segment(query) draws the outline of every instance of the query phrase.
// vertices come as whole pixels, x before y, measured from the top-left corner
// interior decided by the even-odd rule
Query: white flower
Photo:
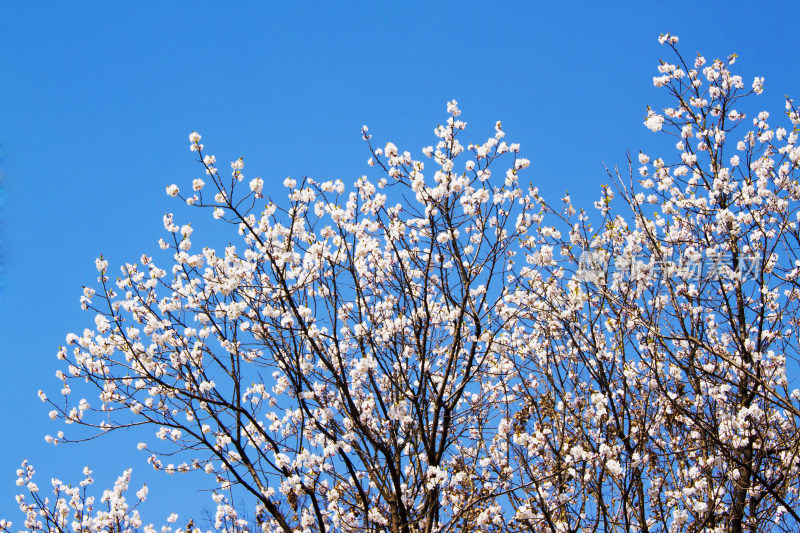
[[[262,178],[256,178],[252,180],[251,180],[249,185],[250,185],[251,192],[252,191],[258,194],[262,193],[264,182]]]
[[[661,130],[664,121],[663,117],[651,111],[650,111],[647,119],[644,123],[647,128],[654,132],[657,132]]]
[[[201,140],[201,136],[198,132],[194,131],[189,135],[189,139],[191,143],[197,143]]]
[[[607,469],[612,475],[617,476],[621,475],[623,470],[620,464],[617,460],[611,459],[605,463]]]
[[[455,117],[460,116],[461,112],[457,106],[457,100],[453,100],[447,103],[447,112]]]
[[[376,507],[371,507],[368,515],[370,520],[380,525],[387,525],[388,521],[381,513]]]
[[[680,40],[677,36],[673,36],[668,33],[667,34],[663,34],[659,37],[658,41],[661,45],[662,44],[668,43],[675,44]]]
[[[755,93],[760,95],[763,91],[764,78],[762,77],[755,77],[753,82],[752,87]]]
[[[166,188],[166,192],[169,196],[174,197],[178,195],[179,193],[179,188],[174,184],[171,185],[167,187]]]

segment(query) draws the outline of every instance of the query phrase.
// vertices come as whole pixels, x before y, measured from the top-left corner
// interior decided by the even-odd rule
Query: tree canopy
[[[390,532],[525,531],[752,532],[797,530],[800,477],[800,392],[791,385],[797,368],[800,258],[798,111],[787,97],[783,126],[771,127],[769,112],[750,112],[750,99],[763,91],[763,78],[747,83],[732,71],[735,60],[684,59],[673,35],[660,36],[673,59],[660,62],[653,84],[663,89],[669,105],[649,110],[643,125],[676,143],[672,155],[631,157],[625,170],[611,169],[594,205],[582,210],[567,195],[553,204],[540,196],[519,145],[507,141],[500,121],[488,140],[468,144],[455,100],[420,160],[390,142],[377,146],[366,126],[361,130],[370,152],[370,171],[349,187],[340,180],[286,179],[279,191],[269,190],[269,180],[245,178],[242,157],[223,172],[194,132],[189,145],[207,175],[188,186],[169,185],[167,193],[229,225],[239,234],[225,250],[194,247],[192,226],[168,213],[161,247],[173,253],[171,266],[161,269],[150,256],[124,265],[115,280],[104,257],[97,260],[98,286],[84,289],[82,304],[94,317],[94,327],[69,336],[59,352],[63,399],[40,398],[52,406],[51,417],[104,433],[134,426],[152,426],[156,441],[139,444],[156,470],[207,472],[217,505],[215,529],[228,531],[299,532],[357,531]],[[77,488],[54,479],[55,498],[44,499],[26,462],[17,481],[31,494],[19,497],[27,531],[132,531],[144,524],[125,497],[130,471],[95,505],[86,492],[91,472]],[[254,520],[245,520],[231,503],[239,493],[255,504]],[[47,440],[64,443],[72,437],[61,432]],[[199,529],[192,523],[175,527],[177,533]]]

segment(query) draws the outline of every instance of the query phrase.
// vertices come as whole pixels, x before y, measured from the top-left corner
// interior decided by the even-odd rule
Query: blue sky
[[[165,211],[175,212],[177,223],[198,222],[201,214],[164,195],[165,185],[187,186],[202,173],[187,146],[191,130],[202,132],[206,150],[223,163],[244,156],[246,177],[261,176],[276,192],[285,177],[341,178],[347,183],[370,170],[365,163],[370,155],[358,131],[366,123],[378,145],[390,140],[419,156],[421,147],[434,143],[433,128],[446,119],[445,102],[456,98],[468,125],[465,139],[486,140],[501,119],[509,142],[521,142],[523,155],[532,161],[531,180],[553,201],[567,190],[587,208],[605,179],[603,164],[624,166],[627,151],[652,153],[662,143],[642,125],[646,108],[670,105],[664,93],[651,85],[657,61],[669,51],[656,42],[661,31],[679,35],[686,58],[699,50],[710,59],[739,53],[738,71],[747,81],[757,74],[766,78],[766,91],[758,103],[776,115],[783,109],[783,94],[800,96],[800,78],[795,55],[800,43],[795,24],[800,10],[786,2],[757,7],[751,2],[567,3],[464,3],[457,7],[439,3],[237,3],[232,7],[198,1],[182,3],[131,2],[5,2],[0,19],[0,132],[2,143],[2,208],[0,294],[0,400],[4,437],[0,442],[0,515],[21,523],[13,501],[14,471],[24,457],[36,465],[43,486],[51,476],[77,481],[84,463],[94,466],[99,487],[107,487],[126,466],[134,467],[134,487],[146,480],[153,499],[144,518],[160,525],[173,508],[185,519],[211,501],[195,492],[192,480],[155,475],[135,447],[140,437],[130,434],[70,447],[46,445],[42,436],[60,429],[36,397],[37,388],[58,396],[56,351],[68,332],[90,327],[92,317],[78,308],[81,285],[95,282],[94,258],[102,252],[116,271],[120,264],[156,250]],[[209,240],[229,238],[211,233]],[[202,233],[192,239],[201,246]]]

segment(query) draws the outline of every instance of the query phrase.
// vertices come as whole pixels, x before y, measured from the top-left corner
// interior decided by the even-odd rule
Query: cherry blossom
[[[376,146],[366,125],[360,131],[370,153],[367,174],[348,181],[286,176],[274,197],[265,197],[265,177],[243,183],[243,158],[233,159],[231,176],[223,176],[194,131],[189,144],[207,178],[193,180],[189,197],[172,184],[165,191],[236,230],[235,241],[224,249],[197,248],[202,239],[181,213],[164,215],[166,267],[150,256],[122,265],[114,278],[107,258],[97,258],[98,282],[79,297],[92,327],[69,335],[57,354],[62,368],[56,375],[64,399],[39,398],[75,432],[46,437],[53,445],[87,438],[79,429],[102,433],[143,426],[156,438],[136,445],[154,469],[173,474],[206,472],[217,508],[214,527],[219,531],[303,532],[590,531],[796,531],[800,480],[800,391],[792,388],[797,367],[800,263],[798,111],[789,99],[785,121],[773,128],[769,112],[751,110],[751,100],[765,89],[762,77],[748,87],[731,70],[736,58],[686,61],[677,49],[678,38],[667,33],[658,38],[674,59],[659,62],[653,84],[664,92],[668,107],[647,109],[644,125],[653,134],[675,137],[673,154],[639,154],[625,172],[610,172],[592,209],[576,207],[568,194],[553,204],[519,183],[536,183],[519,144],[507,142],[500,121],[487,139],[468,142],[457,101],[447,103],[448,119],[434,129],[434,143],[415,153],[389,141]],[[91,471],[77,490],[54,479],[55,500],[45,499],[26,462],[17,479],[33,499],[18,498],[28,531],[153,531],[124,500],[130,470],[101,498],[102,512],[86,492]],[[256,507],[250,522],[231,504],[236,493]],[[172,514],[161,532],[195,531]]]

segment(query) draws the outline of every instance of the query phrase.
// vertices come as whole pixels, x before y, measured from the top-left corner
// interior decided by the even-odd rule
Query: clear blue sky
[[[185,187],[201,173],[188,148],[188,133],[196,129],[221,163],[245,156],[245,176],[260,176],[276,186],[288,175],[351,180],[370,171],[365,163],[369,155],[358,131],[366,123],[379,144],[389,140],[419,156],[420,147],[434,143],[433,128],[445,118],[445,102],[457,98],[468,126],[465,139],[484,140],[501,119],[510,141],[521,143],[523,155],[532,161],[532,180],[552,200],[568,189],[587,206],[604,180],[603,163],[624,165],[627,150],[654,152],[657,141],[642,124],[646,107],[668,105],[665,95],[651,85],[658,59],[668,52],[656,42],[661,31],[679,35],[687,58],[701,50],[709,59],[739,53],[739,72],[747,81],[757,74],[767,78],[760,106],[778,114],[785,93],[800,97],[800,73],[795,64],[800,42],[796,28],[800,8],[789,2],[774,2],[765,7],[749,2],[627,2],[614,5],[598,2],[547,3],[483,2],[451,7],[438,3],[351,2],[338,4],[237,2],[232,6],[202,2],[5,2],[0,11],[0,134],[2,141],[2,217],[0,292],[0,418],[5,437],[0,440],[0,515],[22,524],[13,500],[15,468],[27,456],[38,468],[41,487],[53,476],[76,481],[84,464],[94,465],[99,487],[107,487],[126,466],[134,467],[134,487],[146,480],[155,499],[144,518],[160,525],[173,508],[185,519],[211,500],[192,491],[192,482],[152,473],[132,434],[73,447],[47,446],[42,437],[59,429],[35,395],[38,388],[58,396],[56,351],[68,332],[90,326],[93,318],[79,309],[80,286],[95,281],[94,257],[103,252],[114,268],[156,249],[165,212],[174,210],[178,223],[199,222],[200,211],[186,209],[163,193],[170,182]],[[194,233],[195,245],[202,245],[202,234]]]

